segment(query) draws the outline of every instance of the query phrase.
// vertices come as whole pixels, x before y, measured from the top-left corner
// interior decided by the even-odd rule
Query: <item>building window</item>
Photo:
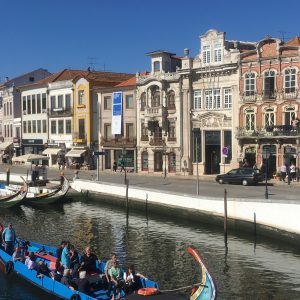
[[[42,95],[42,112],[45,113],[46,113],[47,106],[46,105],[46,95],[44,92]]]
[[[160,70],[160,62],[159,61],[155,61],[153,64],[154,72],[159,72]]]
[[[168,136],[168,140],[171,141],[175,141],[176,139],[176,127],[175,122],[170,122],[169,125]]]
[[[221,89],[215,89],[213,90],[214,98],[214,108],[215,108],[219,109],[221,106],[220,90]]]
[[[112,106],[112,104],[111,97],[109,96],[105,96],[104,99],[104,110],[111,110]]]
[[[35,95],[32,95],[32,114],[36,114],[36,100]]]
[[[215,42],[214,45],[214,62],[221,62],[222,60],[222,44],[219,42]]]
[[[232,132],[229,130],[225,130],[224,133],[224,139],[223,137],[224,143],[224,147],[227,147],[229,151],[228,152],[227,157],[225,157],[225,164],[229,164],[231,162],[232,156]]]
[[[220,89],[216,89],[212,90],[206,90],[205,93],[205,97],[206,109],[219,109],[221,106]]]
[[[143,151],[141,156],[142,160],[141,158],[142,162],[141,162],[142,164],[142,171],[148,171],[148,153],[147,151]]]
[[[58,134],[64,134],[64,120],[58,120]]]
[[[212,109],[213,107],[213,101],[212,94],[212,90],[205,90],[205,108],[208,109]]]
[[[27,133],[27,122],[25,121],[23,121],[23,133]]]
[[[51,134],[56,134],[56,120],[51,120]]]
[[[244,93],[245,91],[245,96],[250,96],[255,94],[255,74],[253,73],[249,73],[245,74],[245,86]]]
[[[84,97],[85,99],[84,90],[80,90],[79,92],[78,90],[78,105],[82,105],[86,102],[85,101]]]
[[[211,62],[211,49],[210,45],[203,45],[203,64],[207,64]]]
[[[255,130],[255,113],[253,109],[247,109],[245,112],[245,124],[246,130],[252,131]]]
[[[33,120],[32,123],[32,133],[36,133],[36,120]]]
[[[10,102],[10,112],[12,116],[13,114],[13,109],[12,102]]]
[[[275,99],[275,72],[273,71],[266,71],[264,74],[264,98],[271,99]]]
[[[285,93],[290,93],[295,92],[296,86],[296,69],[290,68],[288,69],[286,69],[284,73],[285,86],[284,89]]]
[[[295,108],[293,107],[286,107],[285,110],[285,115],[284,122],[285,120],[285,125],[290,125],[292,124],[292,120],[294,120],[296,115],[295,112]]]
[[[132,109],[134,108],[133,95],[126,95],[125,100],[126,98],[126,109]]]
[[[224,91],[224,108],[232,108],[232,92],[231,88],[225,88]]]
[[[70,110],[71,106],[71,94],[66,94],[65,97],[65,106],[66,110]]]
[[[51,96],[50,98],[50,102],[51,110],[55,109],[56,107],[56,96]]]
[[[170,91],[168,94],[167,99],[167,108],[171,110],[171,109],[174,110],[175,108],[175,95],[174,91]]]
[[[66,120],[66,134],[71,134],[71,120]]]
[[[78,120],[79,124],[79,139],[84,139],[86,135],[85,130],[85,119],[80,119]]]
[[[41,120],[37,120],[37,133],[41,133]]]
[[[146,93],[145,92],[141,94],[140,102],[141,106],[141,111],[144,111],[146,106]]]
[[[275,125],[275,116],[274,109],[272,108],[267,108],[269,109],[265,109],[264,118],[265,127],[271,127]]]
[[[134,124],[132,123],[127,123],[126,126],[126,138],[134,138],[135,134],[134,133]]]
[[[144,122],[142,122],[141,125],[141,140],[148,140],[148,128],[146,127]]]
[[[26,114],[26,96],[23,96],[23,108],[22,111],[23,109],[23,114]]]
[[[38,114],[41,113],[41,98],[40,94],[37,94],[37,112]]]
[[[197,158],[199,163],[200,162],[202,161],[202,145],[201,141],[202,133],[201,131],[197,132],[193,132],[193,162],[197,162]]]
[[[42,120],[43,133],[46,133],[47,131],[47,124],[46,120]]]
[[[105,139],[107,139],[111,138],[111,124],[104,124],[104,131]]]
[[[176,171],[176,154],[174,152],[170,152],[172,153],[169,153],[168,158],[168,171],[171,173],[175,173]]]
[[[28,133],[31,133],[31,121],[26,121],[28,122],[27,124],[28,126],[27,125]]]
[[[31,96],[27,96],[27,113],[30,114],[31,114]]]
[[[202,92],[203,91],[197,90],[195,91],[194,92],[194,109],[201,109],[202,107]]]
[[[62,108],[63,106],[63,95],[58,95],[58,108]]]
[[[5,104],[4,102],[3,107],[4,113],[3,111],[5,117],[6,115],[6,102]]]
[[[153,94],[152,96],[151,107],[159,107],[160,105],[160,91],[158,90],[156,90]]]

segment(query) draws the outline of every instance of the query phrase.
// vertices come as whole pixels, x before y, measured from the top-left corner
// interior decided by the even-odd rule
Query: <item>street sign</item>
[[[222,150],[222,156],[227,157],[229,153],[229,148],[227,147],[223,147]]]
[[[97,151],[93,152],[94,157],[95,156],[99,156],[104,155],[107,153],[104,151]]]

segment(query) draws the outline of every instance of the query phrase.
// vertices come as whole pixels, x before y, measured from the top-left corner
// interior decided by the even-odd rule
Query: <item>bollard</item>
[[[224,189],[224,232],[226,239],[227,237],[227,191],[228,190]]]
[[[8,186],[10,183],[10,168],[7,168],[6,173],[6,185]]]

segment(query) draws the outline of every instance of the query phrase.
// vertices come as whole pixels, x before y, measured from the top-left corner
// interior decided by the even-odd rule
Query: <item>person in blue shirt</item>
[[[61,262],[65,269],[70,269],[70,267],[71,261],[69,251],[70,253],[70,243],[68,242],[66,242],[65,247],[63,249],[61,256]]]
[[[5,245],[5,251],[10,255],[12,255],[14,251],[14,247],[16,239],[16,235],[11,223],[9,223],[7,228],[5,228],[2,234],[2,239]]]

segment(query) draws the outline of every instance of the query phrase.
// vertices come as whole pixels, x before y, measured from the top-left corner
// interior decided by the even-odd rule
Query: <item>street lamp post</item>
[[[199,195],[199,178],[198,161],[198,138],[200,134],[200,128],[194,128],[193,131],[195,138],[196,148],[195,146],[196,150],[196,156],[195,154],[196,163],[196,168],[197,184],[197,195]]]
[[[166,143],[164,140],[163,146],[164,152],[163,150],[164,158],[164,179],[166,179],[167,172],[166,163]]]
[[[125,160],[126,150],[124,147],[122,150],[122,160],[125,174],[124,179],[124,183],[126,186],[127,181],[126,162]]]
[[[263,151],[263,158],[264,158],[266,162],[265,173],[265,199],[268,199],[269,194],[268,191],[268,184],[267,179],[268,181],[268,176],[269,160],[270,154],[269,149],[266,149],[264,153]]]

